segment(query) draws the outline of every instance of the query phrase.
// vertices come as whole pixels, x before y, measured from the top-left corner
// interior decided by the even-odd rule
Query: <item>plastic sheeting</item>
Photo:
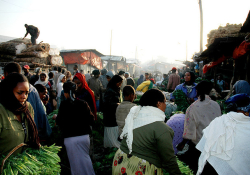
[[[209,69],[215,66],[224,61],[228,58],[230,57],[227,57],[223,55],[223,56],[218,59],[218,60],[214,62],[210,62],[209,64],[204,65],[203,70],[204,75]]]
[[[243,41],[239,46],[240,47],[235,48],[234,52],[233,53],[233,58],[236,59],[237,59],[246,54],[250,49],[250,42]]]
[[[88,52],[76,53],[68,52],[70,53],[61,53],[64,59],[64,63],[67,65],[68,64],[83,64],[81,65],[89,64],[99,69],[102,69],[102,65],[101,58],[96,55],[96,54],[92,52]]]

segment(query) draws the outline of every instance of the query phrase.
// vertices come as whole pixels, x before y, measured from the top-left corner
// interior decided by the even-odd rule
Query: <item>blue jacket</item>
[[[49,137],[52,131],[47,118],[46,113],[43,106],[38,93],[36,89],[30,83],[29,91],[28,100],[27,100],[32,106],[34,110],[34,120],[37,127],[39,136],[41,139],[45,139],[45,138]]]
[[[196,83],[192,84],[195,85],[192,89],[192,90],[188,95],[187,92],[187,88],[183,85],[186,83],[183,83],[179,85],[174,89],[177,90],[181,90],[186,94],[188,98],[192,98],[196,101],[198,98],[197,99],[196,86],[197,84]],[[170,100],[174,99],[173,93],[171,93],[170,98]]]

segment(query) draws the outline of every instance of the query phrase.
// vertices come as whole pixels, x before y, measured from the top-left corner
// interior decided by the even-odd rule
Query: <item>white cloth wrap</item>
[[[126,140],[128,147],[129,151],[129,155],[132,151],[133,135],[133,130],[135,129],[154,122],[159,121],[164,121],[166,116],[165,115],[163,111],[155,107],[149,106],[142,106],[144,107],[139,106],[135,106],[131,108],[129,113],[125,121],[125,127],[124,125],[123,131],[120,137],[122,140],[124,136],[127,137]]]
[[[243,164],[250,164],[250,158],[245,156],[245,154],[249,155],[250,151],[249,146],[242,146],[247,144],[249,145],[250,129],[250,118],[241,113],[231,112],[229,113],[218,117],[212,121],[208,127],[203,130],[203,136],[199,143],[197,144],[196,148],[202,152],[199,160],[199,164],[198,168],[197,175],[201,174],[204,167],[207,161],[212,165],[219,174],[227,174],[229,170],[231,174],[242,174],[242,172],[250,172],[250,168],[249,165],[244,166]],[[241,166],[239,167],[237,162],[241,162]],[[227,166],[229,168],[223,168]],[[221,165],[224,164],[224,166]]]

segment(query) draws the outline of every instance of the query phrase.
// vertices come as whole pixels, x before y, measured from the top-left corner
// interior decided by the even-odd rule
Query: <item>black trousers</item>
[[[36,40],[39,36],[40,32],[36,33],[38,34],[32,35],[31,34],[31,39],[32,45],[36,45]]]

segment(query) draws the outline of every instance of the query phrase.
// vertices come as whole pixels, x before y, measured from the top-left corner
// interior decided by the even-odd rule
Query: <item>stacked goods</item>
[[[54,146],[56,145],[52,145],[49,147],[45,146],[41,146],[39,150],[28,148],[22,153],[17,155],[12,155],[8,157],[4,164],[2,174],[5,175],[9,175],[11,174],[16,175],[25,174],[23,175],[30,174],[60,174],[61,170],[61,168],[59,164],[60,160],[59,156],[57,155],[61,148],[62,147]],[[1,162],[4,158],[4,156],[0,158]]]
[[[240,33],[239,31],[241,30],[242,24],[231,24],[227,23],[225,27],[221,26],[217,29],[209,31],[211,32],[206,36],[208,37],[207,42],[208,44],[206,45],[207,47],[213,43],[216,38],[233,37],[243,37],[247,35],[249,33]]]
[[[61,65],[62,63],[62,57],[60,55],[60,51],[58,49],[52,48],[51,48],[49,52],[50,60],[50,64],[53,65]]]
[[[24,62],[30,64],[51,65],[55,65],[60,66],[62,63],[62,58],[60,57],[58,52],[56,52],[59,55],[55,55],[55,52],[52,51],[50,55],[50,45],[46,43],[40,43],[36,45],[32,45],[29,39],[23,39],[25,40],[20,39],[16,39],[6,42],[0,44],[0,54],[1,62],[8,62],[12,61],[19,62]]]
[[[7,62],[10,61],[14,61],[14,60],[16,57],[16,55],[21,53],[21,51],[27,48],[27,44],[29,44],[30,40],[28,42],[28,39],[23,40],[23,42],[21,42],[21,39],[14,39],[16,40],[7,41],[9,42],[0,43],[0,59],[3,63],[3,61]]]
[[[175,111],[182,111],[184,114],[186,111],[186,110],[189,106],[189,104],[187,100],[187,96],[185,94],[182,90],[176,90],[173,92],[173,96],[175,97],[175,103],[177,106],[177,110]]]

